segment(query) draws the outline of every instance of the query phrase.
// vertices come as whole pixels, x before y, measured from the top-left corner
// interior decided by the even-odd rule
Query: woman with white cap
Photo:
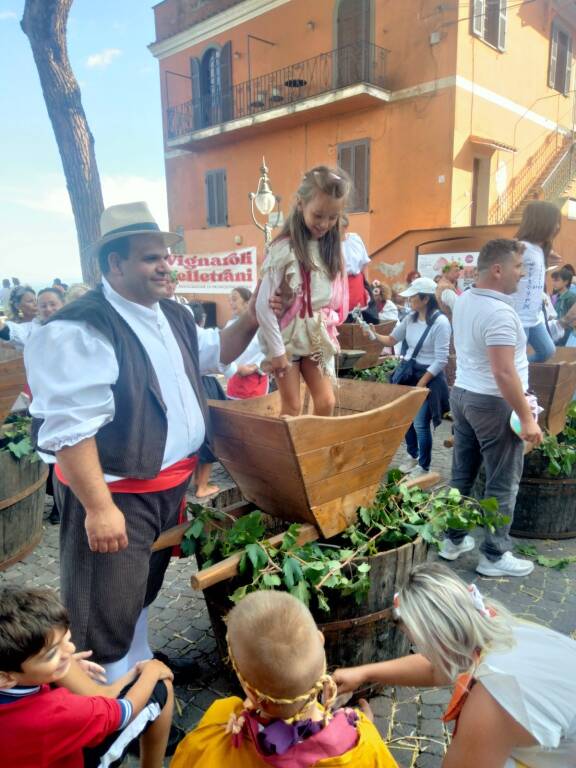
[[[371,683],[411,687],[454,685],[452,698],[442,720],[457,722],[451,742],[441,764],[443,768],[572,768],[576,765],[576,641],[539,624],[520,621],[497,603],[485,599],[474,584],[467,585],[446,567],[436,563],[427,563],[415,567],[394,599],[394,616],[415,647],[417,652],[403,658],[334,671],[333,677],[341,695]]]
[[[431,422],[435,427],[440,424],[443,414],[449,410],[448,389],[443,371],[448,361],[451,328],[449,320],[440,312],[436,298],[436,283],[430,278],[418,277],[400,295],[410,300],[411,313],[400,322],[388,337],[376,333],[376,339],[389,348],[402,341],[402,360],[391,378],[392,383],[424,387],[430,390],[429,396],[421,407],[405,436],[408,458],[398,467],[402,472],[409,473],[413,479],[429,472],[432,452],[432,439]]]

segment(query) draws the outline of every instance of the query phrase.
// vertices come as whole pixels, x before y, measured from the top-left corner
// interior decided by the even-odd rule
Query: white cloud
[[[34,184],[8,187],[4,184],[0,189],[0,278],[17,267],[16,275],[38,288],[58,274],[65,282],[78,281],[80,274],[80,268],[75,227],[67,190],[60,174],[50,174],[35,179]],[[104,175],[101,179],[105,206],[136,201],[146,201],[160,228],[166,230],[168,225],[165,179],[161,177],[147,177],[135,175]]]
[[[86,61],[86,66],[89,68],[100,68],[102,69],[108,67],[114,59],[118,58],[122,53],[121,49],[113,48],[109,48],[97,53],[89,56]]]
[[[9,20],[16,20],[18,17],[15,11],[3,11],[1,12],[0,13],[0,21]]]

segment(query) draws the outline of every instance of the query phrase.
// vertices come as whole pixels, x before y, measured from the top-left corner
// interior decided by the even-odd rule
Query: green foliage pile
[[[354,378],[366,381],[371,381],[379,383],[389,383],[392,375],[399,363],[399,359],[394,357],[387,357],[378,366],[361,370],[354,371]]]
[[[400,482],[402,475],[395,469],[388,474],[388,483],[381,487],[372,506],[359,509],[357,523],[329,542],[312,542],[301,545],[297,543],[299,524],[290,525],[280,546],[274,547],[266,539],[264,515],[258,510],[231,522],[226,513],[195,507],[196,517],[185,534],[183,545],[184,554],[197,554],[204,569],[236,552],[242,552],[239,569],[241,583],[230,598],[235,603],[250,592],[261,589],[279,589],[289,592],[313,608],[328,612],[331,600],[351,596],[360,604],[368,593],[370,565],[366,558],[413,541],[419,536],[431,544],[438,544],[443,533],[449,526],[470,530],[482,524],[492,528],[506,521],[497,515],[497,503],[494,498],[479,502],[463,497],[457,489],[443,489],[434,493],[408,488]]]
[[[32,444],[30,433],[32,418],[27,416],[11,415],[10,414],[0,432],[0,451],[9,452],[15,459],[20,460],[30,457],[31,461],[38,461],[39,459]]]

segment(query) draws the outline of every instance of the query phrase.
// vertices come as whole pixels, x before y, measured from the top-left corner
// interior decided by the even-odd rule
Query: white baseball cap
[[[408,288],[401,292],[400,295],[408,298],[420,294],[428,294],[432,295],[436,293],[437,285],[431,278],[423,277],[419,277],[414,280]]]

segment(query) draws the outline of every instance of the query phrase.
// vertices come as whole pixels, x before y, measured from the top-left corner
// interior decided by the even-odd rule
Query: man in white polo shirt
[[[500,513],[510,518],[510,523],[492,533],[486,528],[476,572],[486,576],[526,576],[533,570],[533,562],[515,557],[510,550],[512,545],[509,535],[520,480],[523,468],[524,440],[536,446],[542,441],[542,434],[525,397],[528,387],[528,362],[526,352],[526,337],[520,320],[509,298],[516,290],[518,282],[523,275],[522,254],[525,247],[516,240],[497,239],[486,243],[478,256],[478,279],[475,286],[461,295],[454,304],[453,325],[457,370],[451,397],[451,410],[454,420],[454,447],[451,485],[469,496],[480,467],[483,463],[486,475],[485,498],[494,497],[498,500]],[[453,561],[461,554],[475,548],[474,539],[459,530],[451,530],[442,544],[439,556]],[[517,436],[510,427],[510,417],[513,410],[517,413],[521,424],[521,436]]]

